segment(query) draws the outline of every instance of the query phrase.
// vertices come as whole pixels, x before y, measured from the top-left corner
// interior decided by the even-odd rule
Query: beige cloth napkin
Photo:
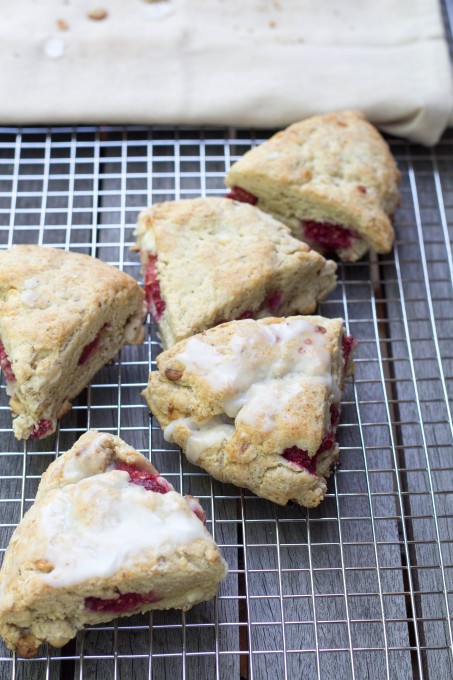
[[[154,3],[141,0],[22,0],[0,0],[0,122],[6,124],[114,123],[215,124],[238,126],[280,127],[313,114],[346,108],[361,108],[370,120],[386,131],[427,144],[435,143],[450,120],[453,108],[452,74],[438,0],[191,0],[163,0]],[[89,19],[88,12],[101,2],[108,15],[102,20]]]

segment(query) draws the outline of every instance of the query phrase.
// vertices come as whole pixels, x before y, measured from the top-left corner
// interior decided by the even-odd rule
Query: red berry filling
[[[254,205],[258,202],[258,198],[249,192],[237,186],[234,186],[231,191],[225,197],[238,201]]]
[[[333,403],[330,408],[331,420],[331,425],[335,430],[337,426],[338,426],[340,417],[340,414],[338,408]]]
[[[197,499],[190,496],[186,496],[185,498],[189,505],[191,509],[198,518],[205,526],[206,522],[206,514]]]
[[[149,254],[148,259],[148,263],[145,274],[144,279],[145,298],[148,305],[148,308],[155,321],[159,321],[166,308],[165,302],[162,298],[157,272],[156,264],[157,260],[157,255],[153,254]]]
[[[343,358],[346,366],[348,364],[351,354],[357,344],[357,340],[353,336],[349,336],[343,335],[342,340],[342,348]]]
[[[311,474],[316,474],[317,461],[316,460],[316,455],[310,459],[307,452],[295,446],[285,449],[282,455],[286,460],[297,465],[302,468],[307,470]]]
[[[302,229],[304,237],[317,243],[328,250],[334,250],[348,248],[351,246],[353,238],[358,238],[357,234],[352,230],[344,227],[340,225],[327,222],[318,222],[310,220],[306,220],[302,222]]]
[[[38,424],[28,438],[29,440],[34,439],[39,439],[46,435],[46,434],[54,429],[54,424],[52,421],[45,419],[41,419]]]
[[[245,310],[238,318],[237,316],[237,320],[241,320],[254,318],[254,315],[253,311],[249,310]]]
[[[285,449],[282,455],[286,460],[306,470],[310,473],[314,475],[317,473],[317,455],[334,447],[335,441],[335,436],[333,431],[324,436],[323,440],[315,455],[311,459],[307,452],[295,446]]]
[[[129,475],[131,483],[141,486],[148,490],[163,494],[173,490],[170,484],[158,474],[153,474],[143,470],[141,470],[132,465],[122,462],[116,466],[116,470],[126,471]]]
[[[264,302],[264,307],[269,309],[272,312],[276,312],[280,306],[282,297],[282,290],[276,290],[268,295]]]
[[[156,602],[160,599],[152,592],[146,594],[132,593],[120,594],[117,599],[103,599],[95,597],[89,597],[85,598],[85,608],[90,611],[102,613],[126,613],[131,612],[141,607],[141,605]]]
[[[4,346],[0,340],[0,367],[5,376],[6,382],[12,382],[16,380],[15,375],[12,369],[11,364],[5,350]]]
[[[333,447],[335,443],[335,436],[334,432],[330,432],[324,436],[323,440],[321,444],[316,453],[316,455],[323,452],[333,448]]]
[[[109,324],[104,324],[97,334],[95,338],[83,348],[82,352],[78,361],[78,366],[83,365],[88,362],[88,361],[94,354],[98,348],[100,341],[101,335],[104,330]]]

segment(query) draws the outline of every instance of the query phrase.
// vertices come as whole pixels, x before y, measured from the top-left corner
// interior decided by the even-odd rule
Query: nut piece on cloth
[[[288,227],[250,205],[227,199],[208,198],[158,204],[141,213],[135,233],[137,237],[136,248],[140,250],[145,273],[145,290],[150,309],[157,324],[164,348],[168,348],[180,340],[225,321],[237,319],[313,312],[319,302],[334,288],[336,281],[336,265],[291,236]]]
[[[72,399],[79,394],[98,370],[112,359],[124,344],[140,344],[144,337],[143,325],[146,314],[143,291],[132,277],[97,259],[82,254],[32,245],[27,245],[0,252],[0,365],[5,377],[12,410],[14,415],[13,426],[15,436],[19,439],[43,438],[55,432],[57,420],[70,410]]]
[[[181,496],[155,469],[147,459],[116,436],[90,430],[82,436],[69,451],[52,463],[42,477],[34,504],[26,514],[12,536],[0,573],[0,633],[10,649],[25,657],[34,657],[43,641],[59,647],[65,644],[85,625],[107,622],[120,615],[126,616],[156,609],[180,608],[185,610],[216,595],[220,582],[227,574],[227,566],[212,538],[204,526],[205,515],[196,498]]]
[[[356,341],[345,333],[342,319],[328,319],[318,316],[273,318],[229,322],[181,342],[156,358],[158,370],[150,373],[148,386],[142,394],[164,430],[165,440],[179,443],[190,461],[206,470],[216,479],[250,489],[259,496],[283,505],[291,500],[308,507],[317,506],[326,494],[326,479],[340,456],[335,434],[339,422],[343,379],[353,371],[352,356]]]
[[[375,128],[367,122],[360,112],[346,111],[311,118],[294,124],[248,152],[231,167],[226,178],[226,185],[231,188],[230,198],[253,203],[259,208],[285,223],[291,228],[293,235],[324,253],[335,252],[343,261],[356,261],[371,248],[381,254],[389,252],[393,244],[394,234],[391,220],[400,200],[398,185],[400,174],[387,144]]]

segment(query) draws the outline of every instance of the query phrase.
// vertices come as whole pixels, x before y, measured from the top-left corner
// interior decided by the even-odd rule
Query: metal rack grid
[[[321,306],[321,314],[344,316],[348,330],[359,339],[355,379],[345,389],[339,437],[342,463],[331,480],[326,500],[313,511],[294,506],[281,508],[234,487],[218,483],[192,465],[165,441],[139,394],[160,348],[153,333],[141,347],[125,347],[115,363],[102,369],[62,422],[54,437],[24,445],[13,438],[3,378],[0,384],[0,547],[4,550],[17,523],[33,501],[41,473],[89,427],[117,433],[150,458],[179,491],[199,496],[208,515],[208,524],[231,568],[215,602],[206,603],[185,614],[173,611],[123,618],[112,624],[87,629],[61,650],[43,649],[43,656],[33,660],[15,659],[3,646],[0,651],[0,677],[17,679],[120,678],[220,678],[224,680],[278,678],[420,678],[445,679],[453,677],[451,610],[453,606],[453,480],[451,399],[453,395],[453,262],[450,231],[453,220],[453,135],[451,131],[433,151],[391,139],[391,146],[403,174],[402,205],[396,217],[397,242],[391,255],[339,266],[339,286]],[[139,258],[129,250],[138,211],[153,202],[222,193],[225,170],[252,145],[268,135],[222,129],[82,128],[0,129],[0,249],[20,243],[36,243],[88,253],[121,268],[140,280]]]

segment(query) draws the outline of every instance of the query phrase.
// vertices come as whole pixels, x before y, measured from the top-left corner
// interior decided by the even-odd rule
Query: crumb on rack
[[[63,19],[58,19],[56,23],[59,30],[65,31],[69,29],[69,25],[67,21]]]

